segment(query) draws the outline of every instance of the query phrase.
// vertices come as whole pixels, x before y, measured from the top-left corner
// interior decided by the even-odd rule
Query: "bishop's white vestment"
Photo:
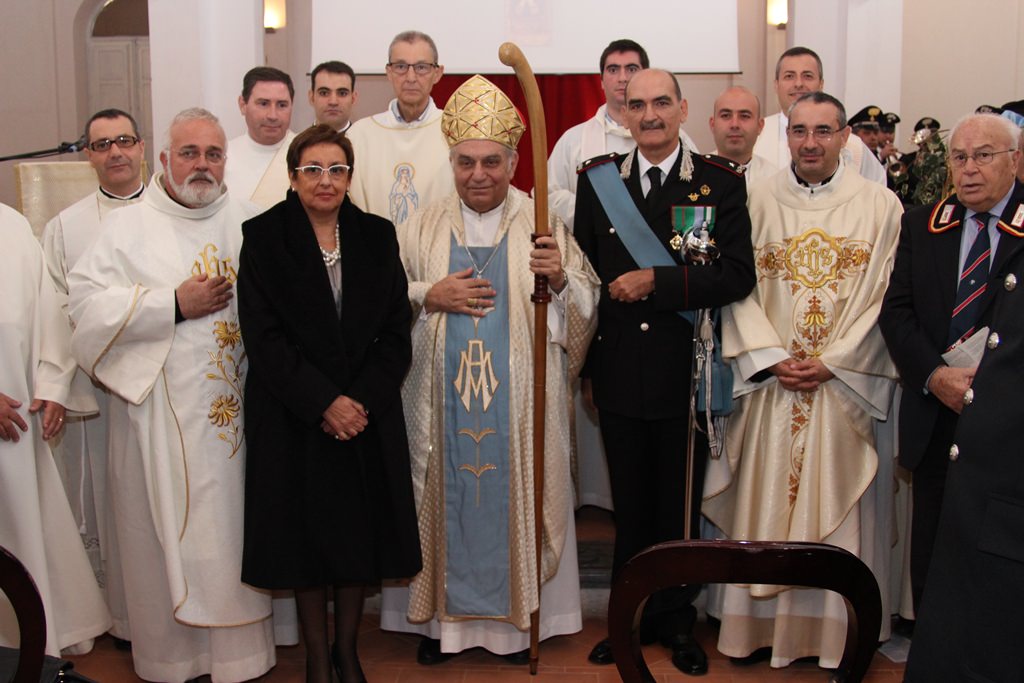
[[[48,443],[42,439],[42,413],[28,414],[29,405],[36,398],[62,404],[69,412],[94,413],[97,407],[91,393],[71,390],[75,367],[69,351],[70,331],[62,306],[64,297],[57,292],[46,270],[42,251],[26,219],[9,207],[0,204],[0,231],[7,261],[0,273],[0,392],[21,403],[18,412],[29,426],[17,442],[0,440],[0,544],[18,558],[32,576],[42,598],[46,622],[46,654],[59,657],[61,649],[79,645],[78,653],[91,649],[91,640],[110,628],[110,618],[84,548]],[[7,597],[0,593],[0,644],[17,648],[19,628]]]
[[[739,399],[728,422],[723,458],[709,461],[704,492],[704,514],[730,539],[823,542],[841,546],[862,558],[874,572],[881,587],[888,583],[893,463],[877,456],[873,424],[888,415],[896,375],[876,322],[894,257],[902,208],[895,194],[851,171],[842,164],[828,183],[812,187],[799,184],[789,168],[752,187],[748,202],[758,283],[750,296],[722,311],[723,356],[734,360]],[[772,646],[772,666],[784,666],[799,657],[818,656],[821,667],[837,667],[845,645],[846,611],[840,596],[818,590],[731,585],[724,588],[718,649],[729,656],[746,656],[761,647]],[[820,360],[836,376],[808,393],[784,389],[773,376],[757,384],[750,379],[785,358]],[[888,638],[888,624],[883,620],[882,640]]]
[[[241,391],[247,369],[235,304],[205,317],[175,323],[175,289],[191,275],[223,275],[234,283],[241,240],[241,223],[256,213],[256,207],[224,193],[210,205],[196,209],[184,207],[167,196],[161,172],[152,179],[141,203],[110,214],[100,235],[69,274],[73,352],[80,365],[112,392],[110,422],[112,438],[109,456],[110,484],[131,623],[135,671],[145,680],[182,681],[209,673],[214,682],[247,680],[265,673],[275,662],[270,595],[241,583],[243,484],[245,456]]]
[[[416,210],[448,196],[455,188],[449,157],[449,149],[441,131],[442,111],[430,100],[423,114],[416,121],[406,122],[398,114],[397,101],[393,99],[387,111],[354,122],[346,134],[353,144],[354,167],[348,193],[354,204],[365,211],[387,218],[397,226],[406,221]]]
[[[403,388],[424,567],[407,589],[384,589],[381,628],[422,633],[441,640],[441,651],[456,652],[479,645],[497,654],[515,653],[528,647],[529,614],[540,604],[540,638],[579,631],[581,623],[570,470],[570,383],[578,372],[595,327],[599,280],[561,222],[552,230],[561,251],[567,286],[548,306],[542,577],[545,583],[538,596],[535,547],[532,452],[533,305],[530,300],[534,279],[528,265],[534,218],[533,202],[513,187],[502,205],[482,216],[466,208],[455,194],[426,208],[398,230],[402,259],[408,273],[410,298],[418,321],[413,330],[413,364]],[[464,261],[479,270],[497,292],[494,309],[476,322],[470,316],[423,311],[426,295],[433,284],[466,267]],[[462,327],[470,338],[453,342]],[[458,464],[464,452],[469,462]],[[490,547],[482,558],[479,548]]]

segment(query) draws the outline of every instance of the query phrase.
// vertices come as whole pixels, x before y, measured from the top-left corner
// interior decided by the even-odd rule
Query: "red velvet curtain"
[[[591,117],[599,106],[605,102],[599,75],[594,74],[538,75],[537,79],[545,113],[548,149],[548,155],[561,135],[569,128]],[[532,144],[531,139],[531,122],[527,121],[527,130],[518,147],[520,159],[512,184],[529,193],[534,184]],[[494,83],[509,96],[525,118],[527,114],[525,100],[522,90],[514,74],[485,75],[486,78]],[[445,75],[432,90],[432,96],[438,107],[443,108],[452,93],[467,79],[468,75]]]

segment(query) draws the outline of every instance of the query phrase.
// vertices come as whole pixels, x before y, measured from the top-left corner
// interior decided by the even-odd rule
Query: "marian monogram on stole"
[[[468,340],[466,349],[460,352],[460,361],[458,373],[454,383],[460,402],[468,414],[473,412],[473,402],[478,400],[483,413],[488,411],[499,383],[492,364],[492,353],[486,349],[484,339],[475,338]],[[498,470],[494,463],[481,463],[481,442],[488,436],[497,434],[496,430],[490,427],[476,430],[463,427],[457,434],[467,436],[475,442],[475,465],[464,463],[459,466],[459,471],[467,471],[476,478],[476,507],[480,505],[480,478],[485,472]],[[479,320],[475,319],[473,329],[478,330]]]
[[[833,237],[820,228],[810,228],[799,236],[765,244],[756,251],[755,260],[759,280],[781,280],[788,283],[789,294],[794,298],[791,323],[794,333],[788,351],[791,357],[798,361],[819,357],[827,346],[834,331],[840,283],[863,272],[871,258],[873,244],[840,236]],[[795,446],[803,441],[797,436],[806,425],[815,400],[815,392],[795,392],[791,414],[790,431]],[[791,455],[791,471],[789,479],[789,504],[795,502],[803,461],[803,449],[798,447]]]
[[[212,370],[207,372],[205,379],[226,384],[211,402],[208,417],[210,423],[221,430],[217,435],[218,439],[227,443],[231,449],[229,458],[233,457],[240,449],[243,439],[242,425],[240,421],[245,354],[241,339],[239,323],[235,317],[227,320],[214,320],[212,333],[217,345],[216,351],[208,350]],[[230,257],[222,259],[217,256],[219,249],[213,244],[207,243],[193,263],[192,275],[206,274],[210,277],[223,276],[233,284],[238,277]]]

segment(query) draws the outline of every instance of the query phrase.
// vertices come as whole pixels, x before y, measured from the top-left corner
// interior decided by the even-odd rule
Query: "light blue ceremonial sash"
[[[502,617],[510,614],[509,457],[509,322],[507,256],[507,237],[497,246],[471,248],[476,264],[452,235],[450,251],[450,273],[489,263],[483,275],[493,283],[495,308],[483,317],[447,313],[445,340],[444,429],[444,505],[446,536],[446,611],[451,616]]]
[[[620,176],[615,164],[609,162],[590,167],[586,172],[605,212],[615,229],[616,234],[634,260],[640,268],[663,266],[679,266],[649,226],[634,202]],[[712,361],[705,366],[711,374],[713,384],[712,397],[712,414],[716,416],[729,415],[732,410],[732,371],[730,366],[722,360],[721,343],[716,343]],[[705,211],[690,214],[689,219],[693,220],[709,218],[715,214],[713,207],[702,207]],[[698,406],[705,406],[705,381],[699,383]],[[689,310],[681,310],[676,313],[693,325],[694,313]],[[716,310],[715,319],[719,316]]]

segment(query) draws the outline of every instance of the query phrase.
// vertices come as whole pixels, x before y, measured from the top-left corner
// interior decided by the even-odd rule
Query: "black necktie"
[[[969,250],[958,284],[955,304],[952,314],[948,344],[951,346],[973,334],[981,312],[981,302],[987,287],[991,246],[988,230],[988,221],[991,215],[987,213],[977,213],[964,229],[976,228],[977,232],[975,239]]]
[[[646,173],[650,181],[650,189],[646,196],[647,204],[651,205],[656,197],[661,187],[661,172],[660,168],[656,166],[652,166]]]

